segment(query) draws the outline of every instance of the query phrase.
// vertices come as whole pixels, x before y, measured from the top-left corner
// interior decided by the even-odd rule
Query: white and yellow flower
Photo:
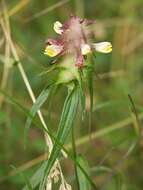
[[[63,47],[59,45],[47,45],[45,50],[44,54],[48,55],[50,57],[55,57],[56,56],[62,51]]]
[[[98,43],[94,43],[93,45],[94,49],[98,52],[105,53],[110,53],[112,50],[112,44],[109,42],[102,42]]]
[[[62,23],[58,21],[57,20],[54,24],[54,27],[53,27],[56,33],[61,35],[63,31],[62,27]]]

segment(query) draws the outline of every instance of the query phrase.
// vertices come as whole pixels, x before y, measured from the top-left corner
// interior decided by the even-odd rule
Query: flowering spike
[[[45,54],[51,57],[53,57],[57,55],[61,55],[69,54],[73,57],[75,61],[74,65],[79,68],[83,67],[84,65],[84,56],[82,55],[86,55],[93,52],[94,49],[99,52],[106,53],[110,53],[112,50],[112,46],[110,42],[92,43],[91,44],[91,39],[92,33],[88,30],[87,26],[94,23],[94,21],[90,21],[86,19],[80,19],[80,18],[76,16],[72,16],[64,23],[63,24],[58,21],[57,20],[54,24],[54,29],[56,33],[60,34],[60,36],[56,39],[48,39],[47,44],[45,51]]]

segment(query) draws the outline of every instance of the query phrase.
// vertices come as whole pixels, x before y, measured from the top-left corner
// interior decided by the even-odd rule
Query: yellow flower
[[[51,57],[54,57],[58,55],[62,50],[62,46],[54,45],[47,45],[44,53],[45,54]]]

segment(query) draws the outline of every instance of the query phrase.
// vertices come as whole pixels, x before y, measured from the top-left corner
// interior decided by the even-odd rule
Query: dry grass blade
[[[9,17],[10,17],[16,14],[22,10],[30,1],[31,0],[22,0],[19,2],[12,8],[8,11],[6,11],[6,12],[8,16]],[[2,11],[0,14],[0,18],[2,18]],[[2,2],[4,2],[3,0]]]
[[[4,90],[6,89],[9,75],[10,69],[10,64],[9,66],[10,60],[10,49],[8,44],[6,42],[5,51],[5,59],[3,71],[1,83],[1,89]],[[1,107],[4,101],[4,97],[2,94],[0,97],[0,107]]]
[[[21,1],[17,3],[15,7],[14,7],[10,10],[8,11],[8,15],[9,17],[12,16],[16,14],[24,8],[30,1],[31,0],[21,0]]]
[[[113,176],[117,174],[119,170],[127,159],[131,154],[135,148],[137,144],[137,141],[133,142],[132,143],[129,147],[128,149],[122,157],[123,158],[119,159],[115,165],[113,170],[112,170],[111,174],[107,175],[109,176],[107,177],[105,182],[101,188],[101,190],[105,190],[110,182],[112,181],[110,180],[114,177]]]
[[[124,47],[123,54],[125,55],[129,55],[130,54],[138,48],[143,44],[143,33],[139,34],[136,38],[137,39],[132,40],[129,44]]]
[[[18,55],[14,45],[12,41],[11,36],[6,24],[4,23],[8,21],[3,22],[5,21],[2,19],[0,19],[0,23],[2,27],[3,32],[8,43],[10,47],[10,49],[12,53],[14,58],[18,64],[18,68],[24,81],[25,85],[27,88],[29,94],[33,102],[34,104],[36,100],[36,99],[31,87],[25,72],[21,63]],[[40,119],[42,124],[43,124],[44,128],[48,129],[47,128],[47,126],[42,115],[41,111],[39,109],[38,114],[38,115]],[[46,134],[46,141],[48,146],[52,146],[52,142],[50,137]]]
[[[46,14],[51,11],[52,11],[57,8],[67,3],[68,2],[70,1],[68,0],[63,0],[59,2],[41,11],[35,14],[29,18],[25,19],[25,21],[26,23],[38,18]]]
[[[118,70],[116,71],[112,71],[105,73],[98,74],[95,76],[95,80],[103,80],[108,78],[112,78],[121,77],[125,76],[125,71],[123,70]]]
[[[4,42],[4,38],[2,37],[0,40],[0,48],[3,46]]]
[[[8,78],[9,78],[10,66],[10,49],[9,44],[6,38],[5,43],[5,49],[4,64],[3,72],[2,74],[1,87],[2,91],[3,89],[4,91],[7,86]],[[2,1],[2,4],[4,8],[4,17],[6,21],[7,28],[10,34],[10,29],[9,25],[8,16],[6,10],[5,3],[6,2]],[[2,105],[4,100],[4,96],[2,94],[0,97],[0,108]]]
[[[21,63],[19,57],[12,41],[9,33],[8,32],[3,20],[1,18],[0,22],[5,36],[8,41],[13,55],[15,59],[18,64],[18,68],[20,72],[25,84],[29,94],[34,104],[36,101],[36,99],[32,89],[29,82],[25,72]],[[47,126],[42,115],[41,111],[40,110],[37,112],[42,124],[44,127],[45,128],[47,129]],[[46,134],[45,135],[46,141],[48,146],[53,146],[52,143],[52,141],[50,137]]]

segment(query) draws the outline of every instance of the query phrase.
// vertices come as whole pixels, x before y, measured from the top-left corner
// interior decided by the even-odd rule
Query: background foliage
[[[102,0],[71,0],[63,1],[51,0],[45,1],[35,0],[7,0],[6,2],[10,23],[12,38],[15,44],[23,66],[35,94],[37,97],[44,87],[51,81],[54,76],[48,75],[39,76],[39,74],[48,68],[50,59],[43,54],[46,37],[57,35],[53,31],[53,24],[56,20],[65,21],[71,13],[90,19],[95,19],[96,23],[93,28],[96,36],[96,41],[111,41],[113,45],[113,52],[109,55],[103,55],[97,54],[95,62],[94,99],[94,112],[92,115],[91,129],[89,126],[89,101],[86,106],[87,112],[84,122],[81,121],[80,113],[77,113],[78,117],[75,129],[77,148],[77,152],[83,155],[87,159],[92,172],[92,176],[98,186],[102,189],[142,190],[143,186],[143,175],[142,164],[143,158],[142,147],[143,149],[142,134],[143,102],[142,98],[143,88],[142,84],[143,76],[143,58],[142,54],[143,38],[143,13],[142,9],[143,5],[143,0],[112,0],[108,1]],[[4,95],[0,94],[0,189],[20,189],[25,182],[22,173],[28,177],[30,177],[43,159],[46,148],[42,131],[33,124],[29,132],[28,146],[24,150],[24,138],[23,138],[25,122],[27,116],[20,110],[18,105],[12,105],[7,95],[9,95],[21,105],[30,110],[32,104],[22,79],[16,65],[9,67],[5,67],[4,57],[6,57],[3,34],[0,28],[0,72],[1,88],[7,93]],[[49,102],[46,102],[42,108],[42,111],[47,122],[52,131],[56,132],[57,128],[57,124],[59,120],[63,103],[66,95],[66,89],[62,88],[54,97],[52,106],[51,118],[48,117],[48,110]],[[62,161],[67,180],[75,185],[73,169],[73,163],[67,159]],[[70,139],[66,146],[68,150],[71,150]],[[7,78],[4,77],[4,72],[8,72]],[[87,101],[89,96],[87,92]]]

